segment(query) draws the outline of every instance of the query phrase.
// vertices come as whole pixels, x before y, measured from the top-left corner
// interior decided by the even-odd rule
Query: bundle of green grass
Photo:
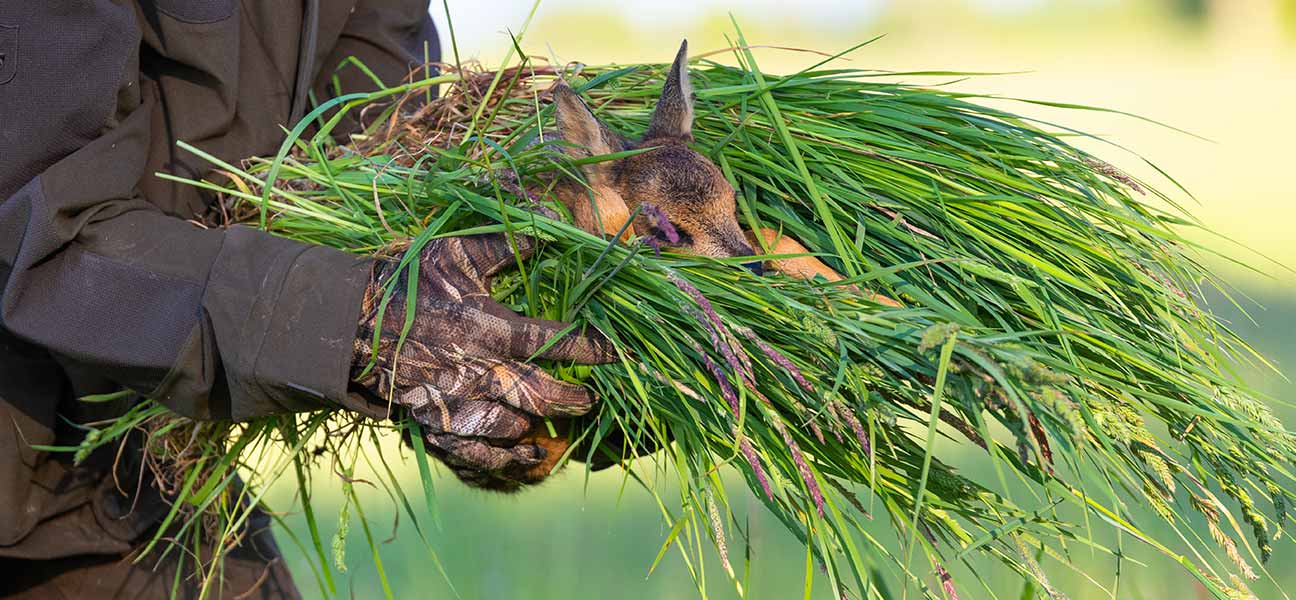
[[[359,253],[397,255],[437,237],[506,230],[544,240],[538,252],[495,286],[495,297],[519,312],[597,327],[613,341],[622,361],[593,368],[547,365],[558,376],[590,386],[602,401],[578,435],[588,448],[620,452],[633,445],[662,448],[655,456],[623,463],[625,476],[657,495],[672,540],[710,538],[739,594],[745,588],[730,543],[743,532],[731,513],[738,492],[723,486],[738,473],[754,496],[807,546],[807,574],[843,598],[884,598],[903,588],[924,597],[957,598],[988,584],[952,576],[946,565],[982,554],[1023,579],[1036,594],[1063,597],[1048,575],[1067,566],[1071,545],[1119,558],[1121,550],[1096,541],[1107,531],[1157,549],[1218,597],[1243,597],[1283,526],[1296,442],[1234,375],[1236,365],[1260,359],[1197,302],[1218,281],[1193,258],[1183,230],[1197,226],[1165,197],[1027,118],[983,106],[967,94],[897,83],[895,74],[815,66],[786,77],[761,72],[740,38],[732,66],[695,59],[695,148],[714,161],[735,188],[743,225],[786,231],[847,278],[836,283],[754,274],[727,261],[672,253],[641,241],[613,242],[570,226],[561,207],[538,189],[581,171],[549,138],[553,115],[545,91],[560,76],[584,96],[600,118],[624,133],[644,131],[667,65],[553,68],[524,62],[494,71],[456,69],[375,94],[340,98],[318,108],[275,158],[217,165],[229,178],[192,183],[227,195],[235,217],[282,236]],[[338,471],[378,449],[376,431],[396,426],[325,412],[236,424],[195,424],[144,404],[117,426],[213,433],[198,451],[154,434],[151,452],[193,466],[173,481],[183,533],[231,534],[281,473],[296,479],[323,590],[334,589],[329,557],[310,503],[311,468]],[[331,134],[343,116],[362,116],[369,128],[338,143]],[[381,470],[422,537],[419,517],[383,457]],[[238,466],[277,447],[246,486],[232,484]],[[700,544],[675,543],[701,586]],[[967,477],[951,464],[989,463],[985,480]],[[865,530],[881,512],[890,521],[891,540]],[[326,467],[311,460],[310,449],[321,444],[336,458]],[[432,493],[428,459],[414,451],[430,502]],[[860,288],[898,299],[901,307],[879,305]],[[198,513],[222,513],[225,518],[199,525]],[[557,219],[533,210],[536,202],[557,210]],[[442,99],[416,106],[440,85]],[[635,444],[609,445],[615,431]]]

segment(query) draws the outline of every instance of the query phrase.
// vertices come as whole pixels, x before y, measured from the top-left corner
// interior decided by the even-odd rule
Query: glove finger
[[[453,427],[450,408],[443,394],[437,389],[429,385],[416,385],[400,392],[396,403],[406,408],[414,420],[424,427],[427,435],[437,434],[447,431]]]
[[[495,402],[483,400],[470,400],[449,397],[431,385],[419,385],[402,392],[399,403],[407,408],[415,419],[431,433],[444,433],[465,437],[477,437],[498,441],[515,441],[521,439],[531,428],[530,420],[509,406]]]
[[[429,443],[444,453],[443,461],[452,467],[460,467],[480,472],[495,473],[518,470],[524,470],[540,463],[546,453],[539,447],[528,445],[522,445],[511,447],[501,447],[493,446],[477,439],[460,437],[447,434],[434,434],[427,437]]]
[[[525,260],[533,254],[536,246],[535,240],[528,236],[517,234],[512,235],[513,244],[510,245],[509,237],[504,233],[493,233],[440,239],[435,253],[436,261],[425,261],[427,268],[437,270],[454,269],[468,279],[484,287],[491,276],[507,267],[515,264],[520,259]],[[512,245],[516,244],[516,255]]]
[[[435,382],[434,376],[447,360],[447,353],[439,349],[435,349],[412,335],[399,344],[401,348],[400,356],[388,359],[388,363],[379,373],[381,379],[387,382],[385,378],[394,377],[396,385],[420,385]],[[393,340],[384,344],[389,347],[388,356],[392,356],[398,343]]]
[[[462,401],[454,406],[449,420],[450,425],[445,432],[464,437],[478,437],[496,441],[515,441],[521,439],[531,428],[530,420],[511,407],[495,402],[476,400]]]
[[[559,381],[535,366],[521,363],[498,363],[488,368],[479,381],[474,399],[500,402],[532,415],[552,417],[576,416],[587,413],[592,407],[593,395],[584,387]]]
[[[587,327],[584,332],[573,330],[566,333],[554,343],[537,356],[542,359],[575,362],[583,364],[604,364],[617,361],[618,357],[611,343],[603,334],[593,327]],[[517,316],[511,320],[512,330],[510,347],[510,355],[515,358],[524,359],[531,357],[550,340],[562,333],[569,325],[564,322]]]
[[[589,328],[586,334],[574,330],[563,333],[569,325],[562,322],[522,316],[495,302],[489,301],[477,307],[468,308],[466,317],[474,321],[482,350],[491,354],[519,359],[528,359],[533,356],[549,360],[569,361],[585,364],[606,364],[618,359],[611,342],[593,327]],[[537,351],[559,334],[564,335],[537,356]]]

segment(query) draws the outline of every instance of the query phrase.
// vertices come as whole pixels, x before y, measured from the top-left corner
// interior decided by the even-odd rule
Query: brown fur
[[[571,436],[571,422],[561,419],[555,419],[554,423],[556,436],[551,436],[546,426],[542,423],[537,424],[519,443],[536,445],[544,450],[545,454],[540,463],[530,468],[523,474],[523,478],[526,483],[538,483],[551,474],[572,443]]]
[[[796,257],[783,259],[772,259],[765,262],[766,268],[780,272],[792,277],[807,279],[821,277],[830,282],[840,281],[844,278],[837,272],[813,257]],[[791,255],[809,253],[808,249],[795,239],[784,235],[771,228],[762,228],[759,240],[754,232],[747,232],[747,236],[753,247],[767,247],[770,255]],[[897,301],[868,290],[860,290],[853,288],[869,297],[873,301],[886,306],[895,307],[901,306]]]
[[[687,41],[678,50],[645,136],[639,142],[631,142],[602,123],[574,91],[559,81],[553,91],[559,136],[565,144],[564,151],[577,158],[610,154],[632,149],[653,148],[647,152],[620,159],[583,165],[586,184],[559,182],[554,193],[572,215],[575,225],[593,234],[606,236],[616,233],[640,204],[647,202],[658,206],[681,236],[680,242],[669,246],[676,251],[714,257],[737,257],[757,254],[752,248],[769,247],[769,254],[801,254],[809,252],[801,243],[772,229],[762,229],[763,245],[753,232],[743,232],[736,214],[735,191],[715,164],[687,145],[692,141],[692,91],[687,72]],[[538,424],[522,442],[541,446],[547,453],[544,460],[526,473],[527,484],[545,479],[570,446],[570,422],[555,421],[559,437],[551,437],[543,424]],[[762,266],[794,277],[840,281],[843,276],[812,256],[769,260]],[[622,237],[626,242],[639,235],[658,236],[657,225],[641,212]],[[865,291],[878,303],[899,306],[894,300]]]

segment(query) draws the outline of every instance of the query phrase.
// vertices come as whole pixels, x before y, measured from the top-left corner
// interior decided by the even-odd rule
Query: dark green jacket
[[[104,475],[112,455],[73,468],[67,456],[36,451],[32,445],[76,444],[80,435],[71,424],[109,416],[123,406],[87,406],[76,397],[129,387],[195,419],[246,419],[263,415],[346,405],[347,376],[368,262],[341,252],[279,239],[249,228],[209,229],[200,226],[216,208],[203,192],[153,176],[157,172],[202,178],[212,167],[175,147],[183,139],[228,162],[276,152],[283,132],[305,110],[309,87],[320,101],[334,94],[334,70],[347,56],[356,56],[388,84],[398,83],[423,56],[426,38],[432,58],[439,55],[425,0],[21,0],[0,2],[0,555],[38,558],[123,551],[156,520],[157,503],[125,501]],[[358,68],[344,68],[336,76],[344,93],[376,87]]]

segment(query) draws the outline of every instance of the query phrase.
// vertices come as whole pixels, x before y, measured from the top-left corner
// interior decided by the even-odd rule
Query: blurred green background
[[[1002,96],[1103,106],[1148,117],[1189,131],[1207,141],[1129,117],[1016,104],[1013,110],[1101,135],[1108,141],[1078,141],[1120,167],[1173,190],[1139,155],[1174,176],[1191,193],[1177,196],[1220,237],[1202,237],[1238,261],[1208,259],[1246,298],[1247,315],[1216,297],[1205,301],[1281,367],[1296,362],[1296,273],[1281,265],[1296,265],[1296,188],[1291,177],[1296,168],[1296,0],[661,0],[621,2],[545,0],[522,44],[527,52],[556,62],[668,62],[681,38],[688,37],[693,55],[727,47],[728,12],[739,18],[751,43],[836,51],[883,33],[886,37],[850,56],[850,66],[895,71],[931,69],[1007,73],[959,82],[956,89]],[[673,547],[650,576],[649,570],[669,529],[653,499],[616,469],[586,478],[572,470],[527,493],[504,497],[468,490],[447,475],[438,478],[440,528],[429,533],[449,577],[461,598],[698,598],[685,562]],[[1076,547],[1068,565],[1044,559],[1057,584],[1073,598],[1203,598],[1208,596],[1169,560],[1125,537],[1119,587],[1115,587],[1116,560]],[[396,597],[455,598],[413,529],[383,489],[357,486]],[[730,540],[736,565],[749,553],[748,598],[793,598],[804,594],[805,551],[749,497],[734,502],[749,515],[750,545]],[[448,2],[462,56],[497,65],[531,8],[530,1]],[[976,562],[949,565],[961,598],[1019,597],[1017,578]],[[339,594],[365,598],[381,596],[380,580],[357,522],[346,542],[349,571],[341,576]],[[1296,588],[1296,549],[1286,535],[1275,544],[1275,556],[1253,589],[1260,598],[1285,598],[1284,587]],[[308,539],[301,515],[287,513],[280,543],[306,597],[321,595],[302,550],[289,536]],[[1296,411],[1285,406],[1296,386],[1271,372],[1247,369],[1252,385],[1274,398],[1286,423],[1296,423]],[[341,501],[340,481],[318,481],[315,502],[330,537]],[[764,70],[786,72],[808,65],[811,55],[767,48],[758,52]],[[730,598],[738,595],[713,558],[705,564],[707,597]],[[413,461],[396,469],[417,510],[424,510]],[[282,481],[267,496],[272,509],[293,505],[294,486]],[[433,8],[449,56],[444,11],[438,2]],[[874,531],[884,540],[895,536],[881,516]],[[814,598],[831,597],[823,581],[815,581]],[[639,461],[644,474],[653,476],[652,461]],[[1139,522],[1156,523],[1149,512]]]

